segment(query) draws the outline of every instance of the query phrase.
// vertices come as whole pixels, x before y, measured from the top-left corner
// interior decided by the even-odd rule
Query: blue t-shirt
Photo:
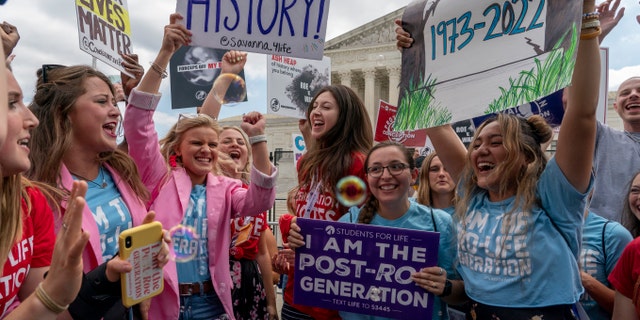
[[[449,279],[459,279],[455,272],[453,265],[456,258],[456,237],[454,231],[452,219],[449,214],[439,209],[435,209],[419,204],[414,201],[410,201],[410,206],[408,211],[400,218],[394,220],[390,220],[380,217],[377,213],[369,224],[373,225],[428,231],[435,231],[440,233],[440,239],[438,253],[438,265],[446,270]],[[449,319],[446,303],[436,296],[434,302],[433,319]],[[340,315],[343,320],[385,320],[389,318],[340,311]],[[343,216],[338,220],[341,222],[357,222],[360,208],[354,206]]]
[[[179,283],[184,283],[203,282],[211,279],[209,267],[207,230],[208,228],[206,210],[206,187],[203,185],[195,185],[191,192],[188,206],[181,224],[191,230],[194,230],[197,237],[186,236],[174,234],[173,240],[174,250],[177,256],[184,257],[192,257],[194,258],[186,261],[176,261]]]
[[[580,265],[583,271],[587,273],[606,286],[611,287],[607,277],[615,266],[626,245],[633,240],[632,236],[629,231],[620,224],[614,221],[608,220],[590,211],[584,223],[582,247],[580,258]],[[611,319],[611,314],[599,305],[586,291],[580,298],[581,304],[591,320],[600,320]],[[603,249],[603,242],[605,246]]]
[[[121,232],[132,227],[132,221],[130,213],[122,197],[109,172],[101,166],[98,177],[95,180],[87,182],[88,188],[86,195],[86,202],[92,213],[97,225],[100,236],[103,262],[111,259],[118,251],[118,238]],[[74,179],[78,178],[74,176]]]
[[[491,202],[486,191],[480,192],[474,195],[470,201],[464,221],[457,221],[458,241],[458,271],[465,282],[465,291],[470,298],[485,305],[512,308],[528,308],[577,303],[583,290],[577,262],[582,235],[582,218],[586,201],[586,193],[580,193],[570,184],[558,166],[553,157],[548,163],[537,183],[537,195],[540,199],[541,207],[535,206],[529,213],[518,210],[511,211],[515,197],[497,202]]]

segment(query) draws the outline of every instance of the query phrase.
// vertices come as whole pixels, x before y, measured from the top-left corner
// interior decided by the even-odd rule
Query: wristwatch
[[[442,294],[438,295],[438,297],[445,297],[449,296],[452,292],[452,282],[446,279],[445,284]]]

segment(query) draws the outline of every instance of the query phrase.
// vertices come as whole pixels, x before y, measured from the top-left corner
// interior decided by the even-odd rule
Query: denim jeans
[[[212,291],[212,293],[200,295],[182,296],[180,298],[180,320],[228,320],[229,318],[225,312],[224,308],[216,293]]]

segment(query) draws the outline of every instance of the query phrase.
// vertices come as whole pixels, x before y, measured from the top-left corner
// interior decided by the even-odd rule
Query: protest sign
[[[301,228],[305,241],[305,246],[296,249],[294,303],[325,308],[398,319],[409,319],[418,314],[431,316],[434,296],[415,284],[410,275],[423,268],[436,265],[439,245],[439,233],[352,223],[344,223],[302,218],[298,217],[297,224]]]
[[[306,119],[306,112],[310,102],[319,90],[330,84],[331,74],[330,58],[326,57],[321,61],[272,55],[268,63],[267,78],[267,99],[269,103],[268,113],[297,118]]]
[[[193,45],[280,55],[321,60],[323,55],[328,14],[330,0],[278,1],[193,0],[178,0],[176,9],[184,18],[181,22],[193,33],[192,40]]]
[[[208,94],[214,82],[221,73],[222,63],[222,59],[227,50],[207,48],[194,46],[183,46],[175,52],[170,61],[169,69],[171,84],[171,91],[172,109],[195,107],[201,106]],[[244,71],[240,71],[239,75],[244,81]]]
[[[406,9],[402,19],[404,26],[412,35],[415,41],[411,48],[403,50],[399,106],[394,128],[398,130],[425,128],[472,118],[501,111],[541,99],[569,85],[575,60],[583,3],[576,1],[554,0],[508,1],[499,4],[492,0],[465,1],[461,0],[443,1],[424,1],[412,2]],[[546,102],[556,102],[546,98]]]
[[[131,33],[128,8],[127,10],[127,0],[106,0],[102,1],[94,0],[76,0],[76,8],[80,49],[100,60],[112,67],[132,77],[135,76],[126,72],[124,68],[121,64],[123,60],[119,54],[128,54],[132,53]]]
[[[306,151],[306,147],[304,139],[302,135],[300,134],[295,134],[295,132],[292,136],[293,140],[294,164],[296,168],[299,160]]]
[[[375,136],[374,141],[378,142],[389,141],[397,142],[410,147],[424,147],[427,139],[427,135],[425,130],[407,130],[395,131],[393,127],[397,111],[397,107],[392,105],[387,102],[380,100],[379,104],[375,130]]]

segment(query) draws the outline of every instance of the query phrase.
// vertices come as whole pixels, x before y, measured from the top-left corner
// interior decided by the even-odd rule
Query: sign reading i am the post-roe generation
[[[410,276],[422,268],[436,265],[439,241],[439,233],[353,223],[344,223],[310,219],[298,218],[297,223],[301,229],[306,245],[296,249],[294,299],[294,303],[350,312],[402,319],[412,318],[416,314],[432,314],[434,296],[415,284]]]
[[[176,12],[180,13],[184,18],[181,22],[192,32],[192,45],[232,50],[236,50],[322,60],[330,0],[307,0],[301,1],[279,0],[265,1],[261,0],[251,1],[227,0],[177,0]]]

